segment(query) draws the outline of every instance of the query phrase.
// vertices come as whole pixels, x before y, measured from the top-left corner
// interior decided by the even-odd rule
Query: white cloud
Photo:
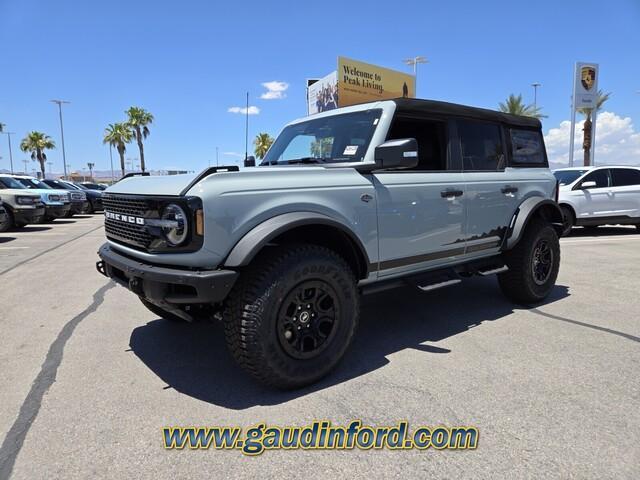
[[[612,112],[603,112],[598,114],[597,119],[594,157],[596,164],[625,164],[640,165],[640,132],[636,131],[630,117],[623,118]],[[551,128],[545,136],[545,142],[550,163],[568,165],[569,147],[570,121],[565,120],[556,128]],[[582,165],[583,153],[582,147],[583,135],[582,131],[584,120],[580,120],[575,126],[574,165]]]
[[[258,107],[254,106],[249,106],[248,109],[245,107],[241,107],[236,106],[228,108],[228,112],[231,113],[236,113],[246,115],[248,110],[248,115],[257,115],[260,113],[260,109]]]
[[[268,90],[259,97],[262,99],[268,100],[277,99],[282,99],[286,97],[285,91],[288,89],[289,85],[288,83],[279,81],[271,81],[269,82],[262,83],[262,86]]]

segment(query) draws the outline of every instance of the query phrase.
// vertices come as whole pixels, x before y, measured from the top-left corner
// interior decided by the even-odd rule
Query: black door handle
[[[510,194],[515,193],[519,190],[517,189],[519,188],[511,186],[507,185],[501,189],[501,192],[504,194]]]
[[[441,197],[443,198],[447,198],[458,197],[463,195],[463,191],[462,190],[448,189],[447,190],[441,191]]]

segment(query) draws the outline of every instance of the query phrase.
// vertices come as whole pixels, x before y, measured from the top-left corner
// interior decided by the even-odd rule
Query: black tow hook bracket
[[[96,269],[98,272],[106,277],[108,277],[106,270],[105,262],[103,260],[99,260],[101,261],[96,262]]]
[[[129,280],[129,288],[132,292],[136,294],[141,295],[143,294],[143,287],[142,283],[139,279],[134,277]]]

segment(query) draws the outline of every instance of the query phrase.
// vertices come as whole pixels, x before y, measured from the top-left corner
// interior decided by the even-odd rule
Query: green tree
[[[583,128],[583,140],[584,162],[584,166],[590,166],[591,162],[591,154],[593,126],[592,121],[592,115],[595,108],[581,108],[576,111],[585,116],[585,120]],[[600,111],[606,101],[610,98],[611,94],[610,92],[605,93],[601,90],[598,90],[596,98],[596,103],[595,110],[596,112]]]
[[[531,104],[527,106],[523,101],[522,95],[510,94],[506,101],[499,103],[499,110],[502,112],[516,115],[532,117],[540,119],[541,118],[546,118],[546,116],[541,113],[541,109]]]
[[[325,137],[320,139],[314,140],[311,144],[310,148],[310,152],[313,157],[320,158],[325,158],[330,156],[332,148],[333,142],[333,137]]]
[[[55,149],[55,143],[49,136],[41,132],[35,131],[31,131],[21,140],[20,149],[24,152],[31,152],[31,156],[32,160],[36,160],[39,162],[42,178],[45,178],[45,163],[47,158],[45,150]]]
[[[270,147],[274,141],[274,138],[267,133],[259,133],[255,138],[253,143],[255,148],[254,147],[255,156],[259,159],[263,159],[267,152]]]
[[[125,112],[128,117],[128,123],[131,128],[139,149],[140,155],[140,164],[142,172],[146,171],[146,167],[144,155],[144,149],[143,140],[147,138],[150,133],[149,126],[153,121],[154,119],[153,115],[144,109],[139,107],[132,106]]]
[[[125,176],[125,159],[126,145],[132,141],[133,137],[133,132],[129,124],[125,122],[109,124],[104,133],[103,139],[103,143],[112,146],[116,148],[120,157],[120,161],[122,176]]]

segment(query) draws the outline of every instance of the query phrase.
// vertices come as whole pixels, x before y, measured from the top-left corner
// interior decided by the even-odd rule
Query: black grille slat
[[[142,249],[147,250],[155,237],[149,234],[145,226],[129,223],[108,218],[105,217],[105,230],[107,237],[126,244]],[[146,218],[155,217],[156,202],[154,202],[150,199],[128,197],[111,194],[103,194],[102,199],[103,208],[105,212],[127,215]]]

